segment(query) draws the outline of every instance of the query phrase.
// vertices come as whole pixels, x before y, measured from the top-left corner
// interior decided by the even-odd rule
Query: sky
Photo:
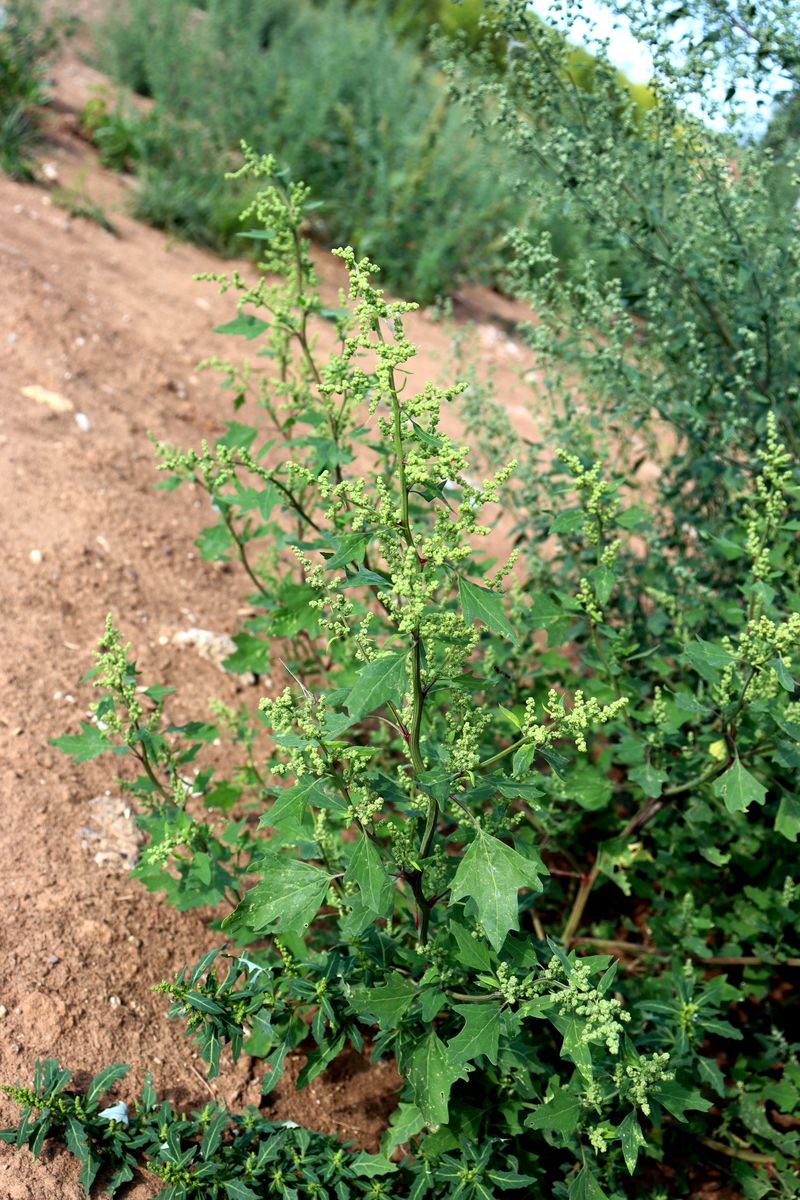
[[[612,63],[635,83],[648,83],[652,69],[652,60],[647,48],[634,37],[627,21],[611,11],[601,0],[583,0],[583,9],[589,20],[574,24],[569,39],[591,51],[597,39],[610,39],[609,54]],[[758,105],[756,94],[740,85],[736,90],[746,132],[752,135],[763,131],[769,119],[770,107],[763,104]],[[546,20],[551,0],[531,0],[531,7]],[[721,118],[709,120],[697,104],[694,114],[717,128],[723,128],[724,122]],[[721,99],[727,85],[720,80],[718,98]],[[776,79],[776,89],[780,82]]]

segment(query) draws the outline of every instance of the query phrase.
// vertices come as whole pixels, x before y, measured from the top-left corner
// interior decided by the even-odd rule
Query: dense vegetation
[[[383,11],[351,10],[343,1],[318,7],[306,0],[294,5],[210,0],[201,11],[184,0],[134,0],[110,12],[100,36],[100,61],[115,79],[154,102],[148,114],[100,99],[91,103],[85,119],[108,163],[134,166],[140,177],[135,199],[135,213],[153,224],[224,250],[243,249],[236,237],[242,198],[221,179],[244,131],[253,142],[272,145],[279,160],[309,182],[321,202],[313,217],[317,233],[334,245],[348,239],[386,264],[389,284],[428,301],[469,273],[473,278],[498,267],[500,233],[520,210],[501,183],[507,166],[502,151],[475,140],[464,115],[448,103],[439,74],[415,46],[402,40]]]
[[[39,140],[39,114],[48,97],[45,75],[46,58],[54,47],[56,39],[54,27],[43,24],[38,7],[27,0],[10,0],[0,11],[0,171],[15,178],[29,178],[32,170],[32,158]]]
[[[11,1087],[24,1118],[5,1138],[39,1151],[47,1135],[65,1136],[89,1186],[102,1166],[112,1194],[143,1156],[169,1199],[286,1196],[491,1198],[501,1192],[585,1199],[695,1195],[713,1162],[745,1200],[798,1195],[800,1063],[792,1029],[800,955],[798,920],[800,577],[797,439],[798,217],[791,204],[791,155],[711,132],[689,100],[733,114],[743,79],[758,87],[800,65],[800,32],[790,7],[707,4],[687,27],[640,4],[621,4],[654,57],[654,106],[643,112],[616,71],[598,58],[590,87],[573,87],[568,32],[532,22],[525,4],[511,0],[493,9],[491,31],[448,57],[450,91],[479,140],[505,156],[521,220],[507,238],[511,281],[537,314],[527,333],[548,369],[554,448],[520,446],[499,397],[415,380],[402,303],[385,298],[371,262],[344,248],[350,302],[332,310],[320,299],[307,236],[319,210],[308,186],[291,181],[280,160],[251,153],[225,186],[248,201],[239,231],[259,250],[260,280],[213,276],[237,301],[220,334],[259,347],[255,355],[212,358],[232,395],[228,432],[211,447],[157,446],[166,488],[192,483],[208,494],[214,518],[198,542],[205,558],[237,559],[256,616],[237,632],[229,670],[260,673],[283,661],[287,687],[251,711],[219,705],[180,728],[169,722],[169,687],[142,683],[117,621],[110,618],[99,646],[92,720],[56,742],[77,759],[125,753],[148,844],[136,876],[179,908],[215,904],[221,946],[160,986],[215,1074],[223,1052],[264,1059],[264,1092],[275,1086],[290,1052],[303,1050],[302,1088],[349,1046],[395,1058],[405,1083],[379,1155],[356,1154],[323,1137],[210,1106],[188,1118],[158,1104],[154,1092],[100,1109],[101,1097],[124,1073],[118,1063],[79,1095],[56,1062],[42,1064],[32,1087]],[[523,219],[547,202],[569,213],[588,241],[569,279],[553,253],[551,235]],[[443,405],[458,404],[477,448],[471,453],[441,431]],[[204,746],[220,738],[231,745],[225,768],[204,762]],[[498,563],[480,548],[493,525],[509,551]]]

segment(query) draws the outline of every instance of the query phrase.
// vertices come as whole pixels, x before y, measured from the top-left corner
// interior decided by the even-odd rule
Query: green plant
[[[157,1150],[148,1100],[127,1127],[89,1096],[66,1093],[56,1065],[45,1066],[33,1089],[10,1088],[26,1112],[7,1139],[39,1149],[48,1131],[64,1136],[92,1174],[101,1163],[122,1171],[140,1151],[166,1182],[161,1196],[253,1196],[268,1177],[277,1195],[323,1196],[336,1160],[336,1195],[488,1198],[500,1191],[579,1198],[648,1196],[665,1160],[685,1196],[709,1152],[729,1167],[746,1196],[794,1195],[798,1134],[771,1123],[771,1111],[792,1112],[800,1086],[797,1050],[782,1031],[788,1000],[763,1003],[775,976],[786,980],[798,966],[795,854],[800,812],[794,781],[800,732],[793,693],[800,664],[800,621],[792,608],[797,570],[797,471],[770,417],[749,492],[727,499],[722,563],[739,562],[733,597],[726,565],[695,602],[645,506],[625,500],[625,484],[566,452],[551,528],[563,550],[531,578],[514,555],[498,568],[481,553],[483,507],[513,495],[512,463],[480,485],[468,474],[468,452],[441,432],[438,414],[461,388],[414,387],[403,317],[410,305],[388,301],[372,281],[374,266],[343,249],[351,300],[334,311],[322,305],[303,232],[310,192],[250,152],[236,180],[264,181],[243,220],[261,251],[261,278],[211,277],[237,294],[236,316],[217,331],[261,345],[252,361],[209,360],[232,391],[235,417],[218,443],[189,451],[158,445],[167,488],[191,480],[208,494],[216,519],[197,541],[204,557],[239,560],[257,613],[236,636],[229,670],[262,672],[280,654],[295,682],[248,713],[213,703],[212,718],[175,727],[165,714],[170,688],[141,685],[131,653],[110,618],[91,677],[102,695],[81,731],[55,740],[78,761],[109,752],[131,757],[140,773],[128,783],[150,841],[135,874],[179,908],[216,904],[226,945],[159,985],[214,1075],[222,1052],[264,1059],[264,1092],[279,1081],[287,1055],[303,1048],[302,1087],[349,1046],[395,1057],[405,1083],[379,1155],[351,1154],[315,1134],[282,1134],[259,1117],[162,1117]],[[202,765],[203,744],[225,736],[233,747],[226,771]],[[288,1152],[308,1173],[274,1182]]]
[[[50,194],[54,202],[64,209],[73,217],[83,218],[93,221],[106,231],[114,236],[119,236],[119,232],[116,226],[107,215],[102,207],[92,200],[86,189],[85,172],[81,172],[78,178],[68,187],[55,186],[50,188]]]
[[[39,140],[38,110],[48,102],[49,95],[45,77],[45,64],[56,43],[55,27],[44,22],[38,4],[31,0],[11,0],[0,9],[0,170],[14,178],[32,178],[32,155]]]
[[[489,138],[501,136],[518,163],[517,186],[525,191],[534,212],[544,203],[571,212],[584,244],[571,276],[566,280],[549,231],[521,225],[510,234],[513,251],[509,287],[530,303],[537,319],[525,331],[549,375],[557,441],[574,441],[576,426],[585,429],[585,445],[607,448],[634,472],[647,455],[661,467],[658,489],[679,555],[689,526],[703,523],[702,537],[721,536],[728,509],[724,498],[746,485],[756,446],[763,441],[768,414],[776,414],[782,436],[797,454],[797,363],[793,348],[797,323],[797,213],[791,196],[776,204],[774,156],[769,146],[743,137],[740,93],[764,88],[772,70],[796,77],[800,36],[795,10],[777,1],[758,8],[737,3],[700,5],[691,22],[680,6],[666,15],[634,2],[610,6],[626,17],[653,65],[654,105],[644,113],[633,104],[611,63],[597,58],[590,91],[578,85],[566,37],[582,6],[561,20],[554,8],[552,28],[533,18],[525,5],[511,0],[493,5],[499,38],[514,41],[513,59],[502,76],[485,68],[481,87],[457,59],[449,64],[453,89],[474,109],[475,126]],[[725,129],[714,133],[707,120]]]
[[[389,284],[427,302],[457,284],[467,271],[477,277],[497,270],[500,236],[513,201],[500,181],[506,164],[498,147],[476,145],[460,112],[448,103],[440,76],[416,48],[399,41],[386,13],[351,9],[344,3],[255,6],[242,0],[214,0],[199,10],[184,1],[133,0],[110,14],[99,34],[100,60],[120,82],[154,99],[154,109],[145,116],[120,108],[99,114],[93,135],[107,158],[134,165],[141,178],[134,205],[138,216],[181,235],[229,251],[242,250],[236,218],[248,196],[235,196],[220,178],[235,154],[243,128],[252,140],[268,142],[296,177],[303,177],[325,201],[309,217],[317,233],[333,245],[351,239],[363,253],[381,257]]]

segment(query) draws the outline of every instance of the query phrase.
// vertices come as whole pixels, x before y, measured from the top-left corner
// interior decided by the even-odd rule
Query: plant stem
[[[775,1155],[761,1154],[751,1150],[733,1148],[713,1139],[702,1136],[697,1139],[709,1148],[729,1157],[751,1163],[770,1164],[775,1162]]]
[[[478,995],[474,994],[466,994],[448,990],[447,993],[452,999],[462,1003],[476,1003],[489,1001],[502,998],[504,994],[499,991],[495,991]]]
[[[669,799],[673,798],[700,785],[724,770],[726,765],[716,763],[683,784],[664,790],[659,797],[647,801],[641,808],[627,823],[618,837],[623,838],[637,833],[667,805]],[[567,943],[572,940],[582,918],[586,905],[600,872],[600,849],[598,848],[594,864],[588,873],[584,874],[560,939]]]
[[[613,940],[583,936],[572,938],[573,944],[594,946],[601,950],[607,950],[611,953],[636,957],[651,957],[663,959],[670,959],[669,953],[656,947],[649,947],[639,943],[622,940]],[[774,967],[787,966],[793,968],[800,967],[800,958],[792,957],[772,962],[762,957],[754,956],[705,956],[682,948],[680,952],[702,963],[718,966],[767,966]]]

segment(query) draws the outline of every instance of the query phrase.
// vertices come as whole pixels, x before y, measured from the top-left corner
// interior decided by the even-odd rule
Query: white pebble
[[[40,564],[43,560],[43,552],[37,549],[32,549],[29,556],[31,562],[36,565]]]
[[[88,418],[83,412],[77,412],[75,415],[75,419],[76,423],[82,432],[88,432],[90,428],[90,423]]]

